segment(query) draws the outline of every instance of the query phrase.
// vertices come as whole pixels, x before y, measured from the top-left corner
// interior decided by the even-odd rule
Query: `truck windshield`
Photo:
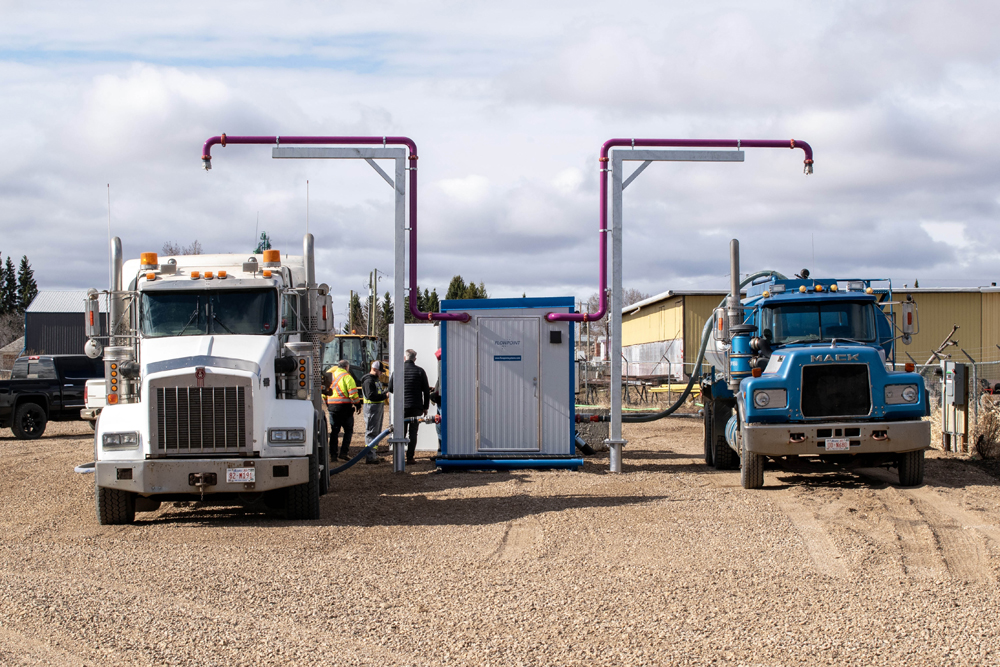
[[[353,368],[362,370],[363,373],[368,371],[363,354],[361,339],[355,338],[341,338],[340,341],[341,345],[340,358],[348,360]]]
[[[867,303],[838,302],[840,303],[803,303],[763,308],[761,327],[762,335],[776,345],[799,343],[810,343],[835,339],[847,339],[865,342],[875,341],[875,332],[872,305]]]
[[[226,289],[228,290],[164,291],[143,292],[141,303],[141,329],[144,336],[149,337],[240,334],[245,335],[269,335],[275,333],[277,321],[277,295],[274,289]]]

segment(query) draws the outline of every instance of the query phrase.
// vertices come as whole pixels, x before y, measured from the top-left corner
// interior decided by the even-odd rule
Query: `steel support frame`
[[[404,366],[404,318],[406,259],[406,213],[405,182],[407,150],[403,148],[327,147],[279,147],[272,148],[272,159],[364,159],[393,188],[395,195],[394,272],[394,314],[393,331],[396,344],[393,351],[392,372],[401,372]],[[393,451],[393,468],[395,472],[405,472],[405,451],[408,440],[403,436],[405,393],[405,383],[399,381],[394,388],[391,413],[392,435],[389,441]],[[373,161],[379,159],[393,159],[395,164],[393,179]]]
[[[622,437],[622,386],[621,369],[622,347],[621,341],[622,323],[622,230],[623,190],[644,170],[653,162],[661,161],[676,162],[744,162],[743,150],[660,150],[616,148],[611,150],[612,228],[601,233],[611,233],[612,238],[611,247],[612,282],[610,304],[611,333],[610,360],[610,391],[611,417],[609,438],[605,441],[610,450],[610,472],[618,473],[622,472],[622,450],[626,442]],[[623,166],[625,161],[637,161],[642,163],[629,177],[623,180]]]

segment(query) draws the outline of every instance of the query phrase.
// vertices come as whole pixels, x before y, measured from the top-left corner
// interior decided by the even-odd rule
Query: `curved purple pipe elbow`
[[[608,311],[607,292],[607,235],[610,231],[607,225],[607,178],[609,171],[609,159],[608,154],[611,148],[620,146],[641,147],[733,148],[780,148],[801,149],[804,153],[805,174],[813,173],[813,153],[810,145],[804,141],[794,140],[713,140],[691,139],[635,139],[616,138],[606,141],[602,146],[599,161],[601,165],[600,177],[599,246],[599,305],[596,313],[548,313],[545,318],[550,322],[563,321],[585,322],[601,320]]]
[[[406,136],[229,136],[223,134],[208,139],[203,146],[202,162],[206,170],[211,169],[211,148],[215,145],[241,144],[274,145],[288,144],[311,145],[323,144],[360,145],[374,144],[391,145],[405,145],[409,150],[409,216],[410,264],[409,277],[411,297],[415,297],[417,286],[417,177],[416,162],[418,158],[416,143]],[[469,313],[427,313],[420,311],[415,298],[409,298],[409,308],[411,313],[417,320],[430,321],[450,320],[466,322],[471,319]]]

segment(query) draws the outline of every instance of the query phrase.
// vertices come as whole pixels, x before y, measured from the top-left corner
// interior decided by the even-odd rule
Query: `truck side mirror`
[[[725,308],[716,308],[713,315],[714,319],[713,334],[714,340],[725,343],[728,343],[730,339],[729,330],[729,322],[728,315]]]
[[[901,316],[901,327],[904,337],[903,342],[908,345],[909,342],[908,338],[913,335],[919,333],[919,325],[917,305],[909,295],[906,301],[901,302],[900,306]]]
[[[87,295],[85,313],[86,320],[85,325],[85,333],[88,338],[95,338],[101,336],[100,325],[100,306],[99,293],[94,289],[90,289]]]
[[[334,331],[334,322],[332,300],[332,296],[328,293],[324,296],[319,296],[318,301],[318,309],[317,318],[318,328],[320,333],[330,333]]]

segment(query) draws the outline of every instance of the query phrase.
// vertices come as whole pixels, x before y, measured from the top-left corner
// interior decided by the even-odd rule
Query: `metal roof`
[[[57,291],[53,290],[39,292],[25,311],[29,313],[83,313],[85,309],[86,290]]]
[[[724,297],[729,293],[726,288],[721,290],[669,290],[622,308],[622,314],[631,314],[646,306],[659,302],[672,297],[683,296],[715,296]]]

